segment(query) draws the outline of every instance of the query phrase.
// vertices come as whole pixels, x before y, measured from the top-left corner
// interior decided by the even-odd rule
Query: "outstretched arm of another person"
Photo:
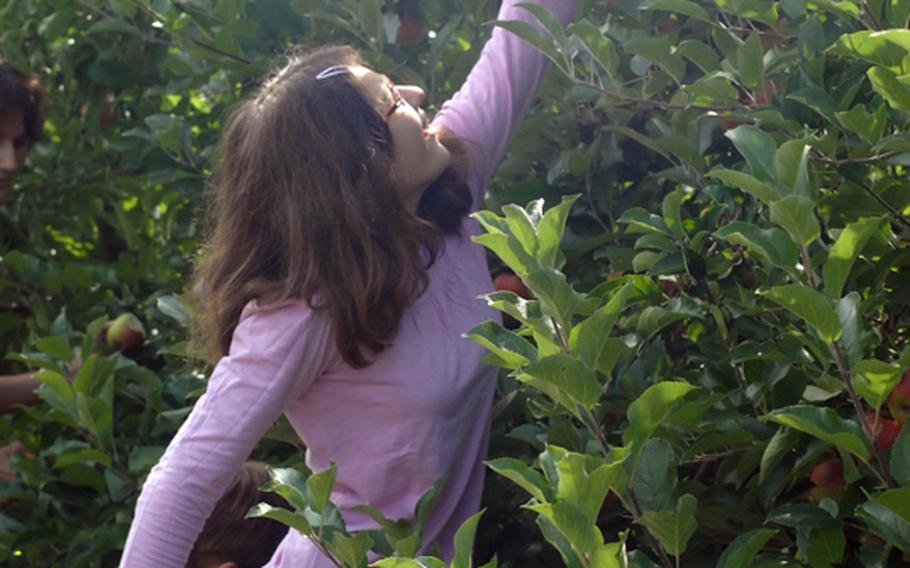
[[[35,404],[40,400],[34,390],[40,385],[40,381],[31,373],[24,374],[0,376],[0,415],[5,414],[10,412],[20,405],[28,405]]]
[[[183,567],[197,537],[214,506],[263,434],[291,401],[295,400],[327,367],[335,349],[329,320],[325,312],[315,312],[300,300],[272,311],[263,311],[248,307],[234,333],[229,355],[221,359],[212,374],[206,394],[199,400],[143,486],[120,566],[127,568],[160,567]]]
[[[526,113],[549,67],[549,62],[538,50],[515,35],[500,27],[496,27],[464,84],[451,100],[445,103],[434,120],[434,124],[451,130],[466,144],[472,163],[470,183],[473,191],[473,210],[479,208],[483,198],[483,189],[504,155],[511,135]],[[567,25],[576,11],[578,0],[537,0],[533,2],[550,10],[561,24]],[[540,28],[533,16],[527,9],[515,6],[523,0],[503,0],[497,20],[521,20]]]

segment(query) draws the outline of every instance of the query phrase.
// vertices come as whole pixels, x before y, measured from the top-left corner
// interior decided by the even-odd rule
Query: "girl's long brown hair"
[[[390,180],[393,151],[391,134],[383,117],[365,100],[347,73],[318,81],[315,75],[332,65],[360,65],[356,51],[347,46],[330,46],[292,57],[287,66],[264,83],[257,95],[238,105],[222,134],[207,214],[208,236],[197,267],[194,286],[199,317],[195,332],[215,358],[226,354],[243,308],[252,299],[265,306],[301,298],[315,309],[326,310],[333,322],[337,351],[354,368],[370,364],[364,348],[376,354],[391,344],[405,309],[428,287],[428,268],[438,254],[442,235],[455,232],[470,208],[470,194],[457,167],[452,166],[425,191],[416,216],[407,212]],[[453,136],[444,142],[456,158],[464,155]]]

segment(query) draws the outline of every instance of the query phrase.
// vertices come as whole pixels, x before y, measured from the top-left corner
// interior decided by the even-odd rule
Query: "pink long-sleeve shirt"
[[[203,395],[145,482],[121,562],[123,568],[183,566],[203,525],[217,501],[265,431],[283,412],[307,446],[306,463],[315,472],[338,464],[333,498],[351,531],[377,528],[372,520],[352,508],[366,503],[390,518],[413,518],[416,502],[439,478],[447,478],[424,532],[424,544],[439,543],[446,558],[451,557],[456,528],[479,508],[496,371],[480,362],[486,350],[461,336],[480,322],[500,317],[477,296],[493,289],[484,253],[469,237],[481,233],[475,221],[467,219],[457,235],[446,236],[441,254],[429,271],[429,288],[404,313],[394,344],[365,369],[353,369],[343,361],[335,348],[330,318],[301,301],[264,311],[253,302],[246,307],[234,334],[229,354],[218,363]],[[544,57],[517,37],[497,27],[461,90],[438,112],[433,124],[447,128],[464,140],[472,151],[473,167],[468,179],[475,209],[481,204],[485,185],[504,153],[511,134],[525,113],[548,67]],[[308,539],[291,529],[269,563],[268,567],[329,568],[333,566]],[[565,25],[576,10],[577,0],[538,0]],[[528,12],[505,0],[498,19],[534,21]]]

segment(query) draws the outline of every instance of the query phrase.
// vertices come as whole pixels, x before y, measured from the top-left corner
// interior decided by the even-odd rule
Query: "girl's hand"
[[[27,448],[18,441],[14,441],[0,448],[0,484],[4,484],[14,482],[18,479],[18,475],[11,463],[12,456],[19,453],[23,453]]]

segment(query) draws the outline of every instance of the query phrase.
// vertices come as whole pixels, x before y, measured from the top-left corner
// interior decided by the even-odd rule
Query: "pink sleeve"
[[[262,311],[248,304],[234,333],[229,355],[220,360],[211,377],[206,394],[200,398],[144,484],[121,562],[121,567],[183,567],[197,537],[212,509],[260,438],[291,401],[295,400],[326,368],[335,350],[329,320],[323,312],[314,312],[303,302],[294,302],[272,311]]]
[[[477,62],[460,90],[444,104],[433,122],[452,131],[467,145],[472,163],[472,170],[469,182],[473,192],[473,210],[478,209],[483,199],[483,189],[504,155],[511,135],[527,111],[533,98],[549,67],[549,61],[535,48],[501,27],[495,27]],[[533,2],[546,8],[564,25],[571,21],[579,0],[537,0]],[[521,20],[540,27],[529,10],[516,6],[521,0],[503,0],[497,20]]]

